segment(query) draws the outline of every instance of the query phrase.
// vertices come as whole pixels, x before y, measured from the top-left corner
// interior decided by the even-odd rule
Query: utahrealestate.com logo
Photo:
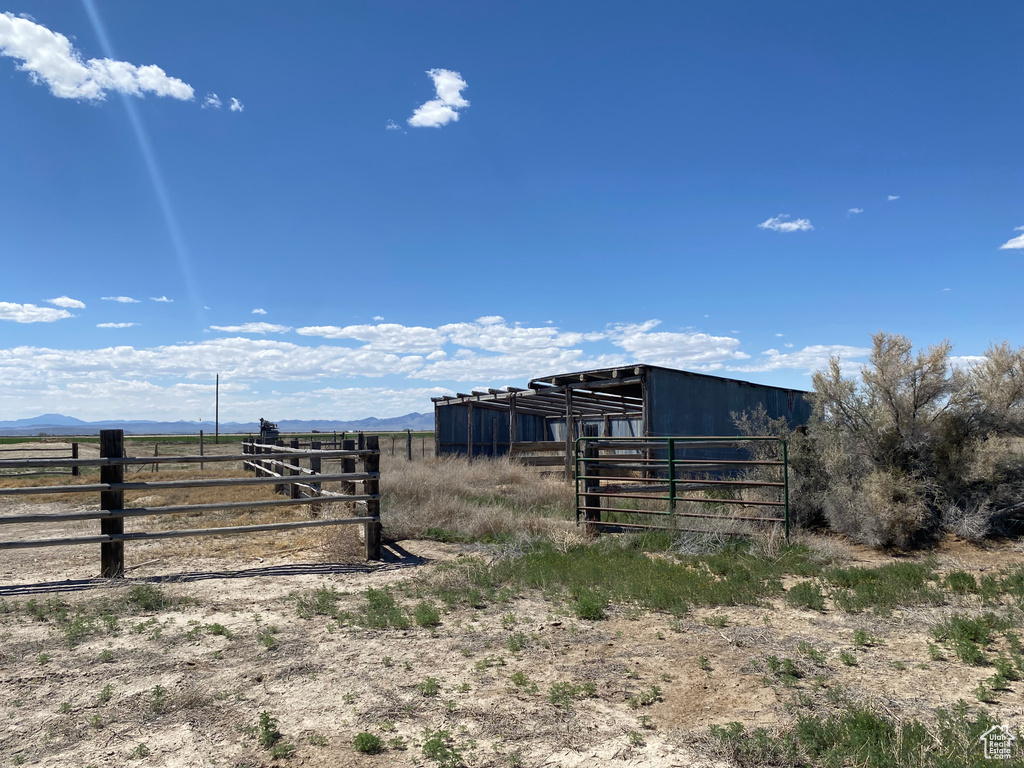
[[[996,725],[985,732],[979,739],[984,747],[984,758],[991,759],[1008,760],[1012,758],[1014,749],[1015,736],[1006,725]]]

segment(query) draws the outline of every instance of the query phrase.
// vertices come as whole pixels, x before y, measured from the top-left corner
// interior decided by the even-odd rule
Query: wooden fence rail
[[[404,456],[406,460],[411,461],[434,456],[434,438],[432,433],[414,435],[411,429],[397,432],[376,433],[381,447],[381,454],[385,452],[384,445],[389,445],[388,454],[392,456]],[[359,439],[366,440],[366,434],[361,431],[353,432],[282,434],[278,436],[277,446],[307,448],[315,442],[320,442],[322,449],[339,448],[351,437],[358,444]],[[261,444],[258,437],[251,434],[243,444]]]
[[[79,512],[0,516],[0,525],[100,520],[100,535],[40,539],[0,541],[0,550],[101,543],[101,576],[111,578],[124,576],[124,542],[129,541],[244,533],[336,525],[363,524],[366,559],[381,559],[379,472],[379,445],[376,436],[368,436],[362,449],[322,450],[318,447],[306,450],[245,443],[243,455],[170,456],[135,458],[124,457],[124,438],[122,430],[103,430],[100,436],[100,459],[0,459],[0,468],[52,467],[100,467],[100,483],[0,488],[0,497],[36,494],[65,494],[100,493],[100,509]],[[309,505],[314,515],[321,513],[321,501],[352,503],[359,511],[355,517],[319,519],[267,524],[149,532],[124,532],[125,518],[186,513]],[[279,486],[289,498],[269,500],[124,508],[124,491],[157,491],[174,488],[200,488],[271,485]],[[247,478],[208,478],[146,482],[124,482],[124,468],[131,465],[157,463],[193,464],[242,461],[247,467],[271,462],[283,472],[261,467],[262,476]],[[323,460],[341,460],[343,471],[324,474],[319,471]],[[321,489],[324,482],[342,482],[343,494]],[[250,461],[255,450],[261,458],[259,462]],[[300,462],[308,459],[311,467],[301,467]],[[355,492],[358,483],[363,493]]]
[[[0,447],[0,453],[11,452],[40,454],[41,453],[60,453],[64,455],[55,459],[59,461],[63,458],[75,460],[79,458],[79,443],[73,441],[69,453],[67,448],[33,445],[29,449],[23,446],[17,447]],[[0,476],[15,477],[36,476],[46,474],[55,474],[53,470],[49,472],[43,471],[33,471],[12,473],[0,472]],[[64,465],[57,468],[58,473],[61,469],[67,468],[72,476],[80,476],[79,464]]]

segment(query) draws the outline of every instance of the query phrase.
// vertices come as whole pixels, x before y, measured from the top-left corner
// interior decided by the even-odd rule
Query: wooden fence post
[[[363,450],[366,446],[365,440],[366,439],[362,431],[357,432],[356,446],[358,450]]]
[[[311,487],[311,496],[316,497],[320,497],[321,485],[319,482],[315,482],[315,475],[321,474],[321,457],[313,455],[310,459],[310,470],[314,473],[311,477],[310,485]],[[321,509],[321,504],[311,504],[310,511],[313,516],[319,516]],[[321,442],[317,441],[311,441],[311,450],[321,450]]]
[[[152,466],[152,472],[159,472],[159,464],[155,461]],[[154,457],[159,457],[158,448],[158,443],[154,443]]]
[[[412,439],[411,430],[407,428],[406,443],[406,457],[407,461],[412,461]]]
[[[75,441],[72,445],[72,450],[71,459],[79,459],[79,444]],[[76,466],[72,466],[72,476],[80,476],[80,467]]]
[[[294,482],[289,485],[289,497],[293,499],[300,498],[300,487]],[[289,446],[294,449],[299,449],[299,439],[292,439]],[[301,474],[298,469],[288,469],[288,475],[293,476]],[[293,459],[297,464],[301,461],[297,457]],[[292,462],[291,458],[288,462]]]
[[[351,457],[343,457],[342,462],[342,473],[354,473],[356,464],[355,459]],[[341,486],[343,494],[350,495],[355,495],[355,483],[352,481],[343,481]],[[353,440],[343,439],[342,444],[342,450],[348,451],[355,450],[357,441]]]
[[[202,456],[204,455],[204,431],[200,429],[199,434],[199,455]],[[200,461],[200,470],[203,471],[205,467],[204,463]]]
[[[365,557],[369,560],[381,560],[381,538],[380,503],[379,499],[370,499],[366,502],[366,515],[376,519],[365,524]],[[363,471],[369,473],[379,473],[380,464],[379,447],[379,441],[377,435],[372,435],[367,438],[366,448],[376,452],[362,457]],[[376,477],[363,481],[363,493],[367,495],[379,493],[379,481]]]
[[[278,494],[284,494],[284,484],[274,484],[274,492]],[[283,466],[281,466],[282,460],[278,459],[278,463],[273,465],[280,471],[275,472],[280,476],[283,476],[284,472]],[[278,438],[275,443],[275,447],[284,447],[284,441],[282,438]]]
[[[124,541],[119,541],[101,542],[101,578],[122,578],[124,573]],[[124,458],[124,430],[100,430],[100,458]],[[120,490],[100,492],[100,510],[118,510],[124,507],[124,492]],[[124,483],[124,465],[100,467],[100,483]],[[123,534],[124,530],[124,517],[108,517],[100,519],[101,535]]]

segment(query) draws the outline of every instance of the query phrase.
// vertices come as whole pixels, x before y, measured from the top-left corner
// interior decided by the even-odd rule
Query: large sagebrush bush
[[[871,546],[904,548],[930,540],[945,529],[974,540],[1018,523],[1024,507],[1024,350],[1011,348],[1007,343],[991,346],[983,358],[954,365],[949,341],[915,352],[908,337],[880,332],[874,336],[869,361],[855,378],[845,375],[838,357],[813,376],[813,415],[806,434],[791,434],[791,497],[794,520],[806,526],[824,523],[852,539]],[[737,425],[745,434],[783,434],[785,423],[772,423],[763,415],[737,418]]]

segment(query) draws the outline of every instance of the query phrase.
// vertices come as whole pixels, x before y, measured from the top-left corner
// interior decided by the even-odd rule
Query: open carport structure
[[[761,405],[771,418],[785,418],[791,428],[807,422],[811,409],[806,392],[650,365],[633,365],[547,376],[530,380],[527,389],[508,387],[434,398],[436,455],[496,456],[511,453],[539,466],[564,466],[567,479],[572,476],[573,442],[577,437],[736,436],[733,414],[753,411]]]

